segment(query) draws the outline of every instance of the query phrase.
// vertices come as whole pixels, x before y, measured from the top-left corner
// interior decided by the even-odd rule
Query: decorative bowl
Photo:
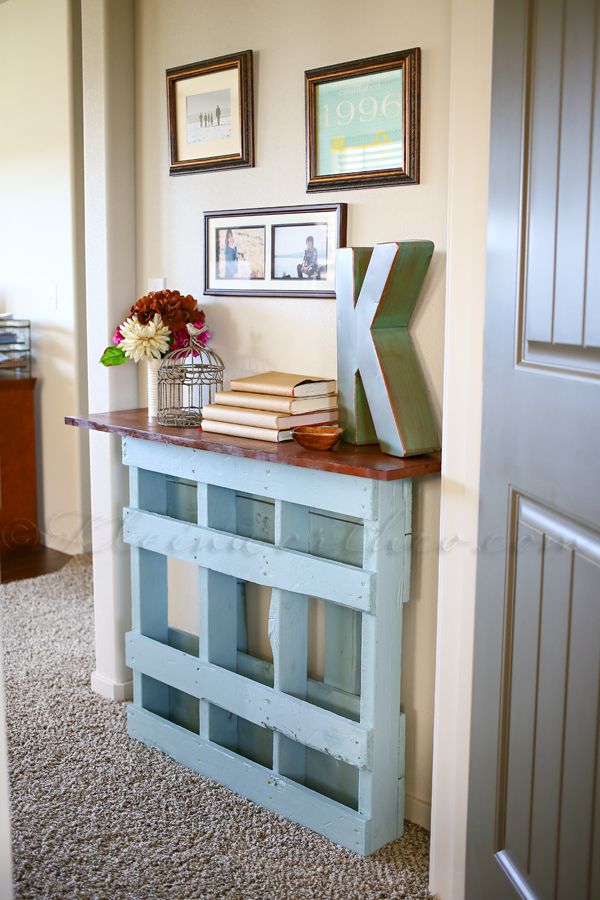
[[[342,429],[335,425],[323,425],[319,426],[302,426],[292,429],[292,438],[305,449],[323,451],[332,449],[334,445],[338,442],[342,434]]]

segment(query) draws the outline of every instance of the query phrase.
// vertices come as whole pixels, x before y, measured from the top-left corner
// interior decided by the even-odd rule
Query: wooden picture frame
[[[170,157],[170,175],[177,175],[254,166],[253,89],[253,57],[251,49],[241,52],[166,70],[166,76]]]
[[[420,129],[420,47],[307,71],[305,78],[307,192],[419,183]]]
[[[346,245],[347,227],[347,205],[343,203],[213,211],[204,212],[204,293],[208,295],[316,298],[335,299],[335,250]]]

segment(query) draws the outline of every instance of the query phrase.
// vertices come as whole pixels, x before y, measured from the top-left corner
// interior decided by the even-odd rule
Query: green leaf
[[[127,361],[127,358],[123,350],[118,346],[108,346],[105,350],[99,362],[108,367],[121,365]]]

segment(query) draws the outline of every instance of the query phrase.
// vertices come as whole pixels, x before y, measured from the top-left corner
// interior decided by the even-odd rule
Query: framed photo
[[[205,212],[204,217],[204,247],[205,294],[227,296],[261,296],[335,298],[335,250],[346,245],[347,204],[316,205]]]
[[[420,48],[411,49],[305,72],[306,115],[307,191],[359,188],[400,184],[415,184],[419,182],[420,76]]]
[[[220,281],[245,280],[265,281],[265,226],[256,225],[233,228],[225,226],[215,228],[215,268],[214,273],[215,279]]]
[[[170,151],[170,174],[174,175],[250,166],[254,163],[252,50],[166,70]]]

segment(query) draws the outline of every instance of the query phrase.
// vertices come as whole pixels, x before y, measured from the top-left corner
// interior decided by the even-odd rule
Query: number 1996
[[[380,104],[375,96],[365,96],[356,103],[349,100],[342,100],[335,106],[333,119],[337,125],[348,125],[356,118],[361,122],[369,122],[380,114],[387,119],[399,118],[402,114],[402,104],[400,92],[393,92],[386,95]],[[321,107],[322,115],[322,122],[325,127],[329,127],[332,122],[330,104],[325,104]]]

